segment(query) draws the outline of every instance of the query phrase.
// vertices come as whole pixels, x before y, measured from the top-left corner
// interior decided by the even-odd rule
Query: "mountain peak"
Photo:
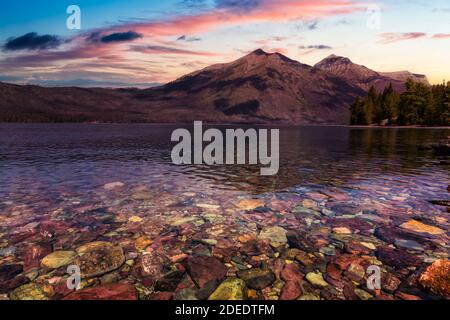
[[[253,55],[251,54],[260,56],[264,55],[268,56],[270,54],[268,53],[262,49],[260,48],[258,49],[257,49],[250,53],[251,55]]]
[[[348,58],[344,57],[335,55],[336,54],[332,54],[330,55],[315,65],[315,67],[319,67],[319,68],[327,65],[344,64],[348,65],[354,63]]]

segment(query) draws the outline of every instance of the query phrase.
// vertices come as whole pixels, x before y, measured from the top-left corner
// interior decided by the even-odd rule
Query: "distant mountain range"
[[[93,88],[59,87],[51,88],[27,85],[23,86],[4,83],[0,83],[0,121],[7,122],[123,122],[184,123],[200,120],[216,123],[275,123],[298,124],[348,124],[350,117],[349,107],[356,97],[365,96],[372,85],[378,90],[382,90],[391,83],[396,91],[403,91],[405,81],[409,78],[428,84],[426,76],[407,72],[381,73],[353,63],[347,58],[331,55],[314,66],[303,64],[278,53],[268,53],[259,49],[231,63],[214,65],[184,76],[177,80],[162,86],[148,89],[115,89]]]

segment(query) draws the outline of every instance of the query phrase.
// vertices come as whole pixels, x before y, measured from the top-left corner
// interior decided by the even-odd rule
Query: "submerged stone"
[[[41,287],[34,283],[30,283],[22,286],[18,288],[11,292],[9,296],[11,300],[48,300],[49,298]]]
[[[124,183],[120,182],[111,182],[113,183],[108,183],[103,186],[104,189],[110,191],[120,188],[124,187],[125,185]]]
[[[296,300],[302,293],[302,289],[300,283],[296,281],[288,281],[284,286],[281,292],[280,296],[280,300]]]
[[[217,289],[212,293],[208,300],[245,300],[246,287],[245,282],[240,279],[236,278],[234,279],[228,279],[221,283]]]
[[[23,272],[23,266],[19,264],[12,264],[8,265],[4,265],[0,266],[0,283],[12,279]]]
[[[448,298],[450,298],[450,261],[447,259],[436,260],[431,266],[429,266],[426,270],[420,277],[419,282],[423,288],[435,294],[438,294]]]
[[[122,283],[115,284],[105,285],[89,288],[74,292],[66,296],[63,300],[137,300],[137,293],[136,289],[132,284]]]
[[[306,275],[306,278],[313,286],[318,287],[324,287],[328,286],[328,284],[323,278],[323,277],[322,273],[318,272],[311,272]]]
[[[428,225],[416,220],[411,220],[407,222],[402,224],[401,227],[408,230],[420,233],[424,233],[432,235],[440,235],[445,233],[445,231],[437,227],[432,226]]]
[[[155,291],[161,291],[170,292],[175,291],[175,290],[183,279],[186,272],[182,271],[175,271],[168,274],[157,280],[155,287]]]
[[[41,262],[43,266],[44,266],[51,269],[56,269],[70,264],[76,258],[77,254],[75,251],[56,251],[52,253],[43,258]]]
[[[276,227],[271,227],[263,229],[260,233],[258,237],[261,240],[269,240],[271,245],[274,247],[279,247],[286,244],[288,241],[286,235],[287,231],[281,227],[275,226]]]
[[[204,256],[192,256],[186,260],[186,267],[188,272],[192,279],[197,285],[199,288],[203,288],[208,282],[215,281],[219,283],[224,279],[227,273],[228,269],[224,264],[214,257]]]
[[[423,251],[425,250],[424,247],[417,242],[412,240],[396,239],[394,245],[399,248],[403,248],[418,251]]]
[[[258,199],[245,199],[238,202],[237,206],[240,210],[247,211],[256,209],[256,208],[264,206],[264,202]]]
[[[125,257],[122,249],[120,246],[116,246],[111,243],[105,242],[93,242],[82,246],[77,249],[80,257],[75,260],[75,264],[79,266],[81,271],[82,277],[87,278],[96,277],[115,270],[121,267],[125,261]]]
[[[417,266],[421,264],[421,259],[414,255],[408,253],[404,251],[394,249],[384,246],[386,247],[379,247],[376,252],[376,256],[384,263],[391,266],[399,268],[406,268],[413,267]]]
[[[253,268],[255,269],[242,270],[237,272],[238,277],[243,280],[244,280],[247,286],[248,287],[255,290],[261,290],[273,284],[276,279],[275,274],[271,270],[265,269]]]

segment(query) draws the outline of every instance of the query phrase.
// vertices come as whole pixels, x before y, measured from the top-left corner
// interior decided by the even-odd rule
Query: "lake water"
[[[202,238],[215,240],[200,244],[213,253],[228,242],[237,243],[242,235],[257,236],[262,229],[279,225],[286,230],[306,232],[313,238],[311,253],[327,259],[338,254],[346,240],[332,238],[332,228],[346,226],[355,231],[351,239],[381,245],[393,244],[372,234],[377,227],[397,227],[414,218],[448,233],[448,214],[445,207],[433,205],[428,200],[447,200],[450,168],[448,157],[438,156],[426,146],[450,136],[450,129],[367,129],[340,127],[280,127],[280,170],[278,176],[262,177],[258,166],[176,166],[171,163],[171,133],[178,126],[135,124],[0,124],[0,262],[24,264],[24,248],[41,243],[51,243],[52,250],[70,250],[90,241],[101,240],[122,244],[128,259],[139,261],[139,253],[131,243],[143,235],[154,243],[175,229],[180,228],[173,239],[153,249],[169,257],[190,254]],[[448,255],[448,236],[440,234],[435,237],[425,236],[426,241],[396,246],[421,259],[424,264]],[[405,277],[398,266],[387,266],[398,277]],[[370,226],[359,228],[350,219],[361,220]],[[36,267],[35,263],[27,262],[26,272]],[[115,187],[103,186],[120,181]],[[276,259],[268,253],[268,261]]]

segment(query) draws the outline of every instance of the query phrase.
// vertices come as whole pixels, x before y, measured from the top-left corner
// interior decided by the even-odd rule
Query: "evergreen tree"
[[[370,89],[367,97],[362,99],[358,98],[351,108],[351,123],[355,125],[363,125],[380,124],[388,120],[389,125],[426,125],[430,126],[439,125],[450,126],[450,82],[446,84],[430,86],[425,84],[408,79],[405,84],[406,90],[400,95],[394,91],[392,84],[385,88],[379,95],[373,87]]]

